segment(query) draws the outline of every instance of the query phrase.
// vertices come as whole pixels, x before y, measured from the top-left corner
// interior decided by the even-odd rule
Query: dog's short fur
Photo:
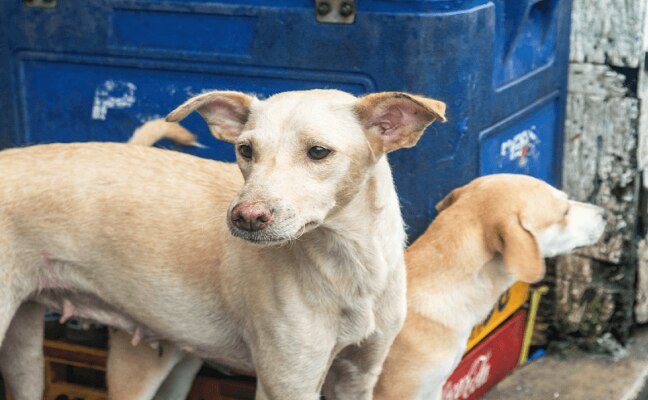
[[[544,258],[566,253],[577,247],[594,244],[602,234],[605,224],[605,211],[599,207],[568,200],[566,194],[537,179],[520,175],[501,174],[482,177],[452,192],[437,205],[439,214],[423,235],[406,250],[406,262],[408,269],[408,311],[405,324],[391,348],[375,391],[375,400],[439,399],[443,383],[458,363],[465,349],[472,327],[485,317],[500,295],[516,280],[532,283],[541,279],[545,272]]]
[[[6,344],[0,351],[0,366],[5,366],[3,374],[10,387],[15,399],[30,399],[41,398],[43,389],[43,370],[39,368],[42,364],[42,336],[36,333],[27,337],[28,332],[38,332],[42,330],[43,308],[39,303],[27,302],[20,307],[15,316],[4,340]],[[172,123],[159,119],[145,123],[135,131],[128,143],[137,145],[150,146],[162,139],[167,139],[180,146],[196,146],[201,147],[193,134],[176,123]],[[68,311],[62,318],[60,322],[65,322],[71,315],[69,306]],[[192,365],[189,361],[180,363],[185,369]],[[131,349],[127,354],[132,356],[133,353]],[[28,380],[30,384],[24,384]],[[171,358],[167,356],[164,360]]]
[[[63,312],[119,328],[145,341],[167,339],[189,352],[259,375],[257,399],[318,399],[323,384],[328,398],[369,399],[389,347],[405,317],[404,231],[399,206],[385,153],[415,144],[425,128],[436,119],[443,119],[444,103],[403,93],[379,93],[359,98],[336,90],[281,93],[263,101],[237,92],[211,92],[189,100],[168,117],[177,121],[197,109],[218,138],[235,142],[240,173],[235,166],[147,147],[104,143],[37,146],[0,152],[0,336],[2,343],[0,366],[16,400],[40,398],[42,375],[33,372],[43,359],[39,352],[42,317],[28,308],[35,302]],[[34,357],[17,365],[11,355],[32,352]]]
[[[107,385],[110,397],[117,400],[140,399],[185,399],[195,376],[203,363],[200,359],[184,352],[172,343],[164,340],[145,343],[140,343],[141,338],[137,335],[131,336],[128,332],[113,329],[109,331],[109,346],[107,365]],[[203,147],[197,140],[196,136],[176,122],[168,122],[163,119],[156,119],[147,122],[134,131],[127,143],[145,146],[151,146],[163,139],[172,140],[177,146],[188,146]]]

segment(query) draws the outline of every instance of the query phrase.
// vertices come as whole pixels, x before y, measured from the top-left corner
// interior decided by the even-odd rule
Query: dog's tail
[[[164,119],[156,119],[147,122],[135,130],[128,143],[131,144],[146,146],[151,146],[161,139],[169,139],[178,145],[204,148],[204,146],[198,142],[196,136],[186,129],[177,123],[166,122]]]

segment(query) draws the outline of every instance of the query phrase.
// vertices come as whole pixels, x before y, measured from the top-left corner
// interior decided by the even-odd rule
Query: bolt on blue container
[[[482,174],[509,172],[529,174],[559,185],[567,69],[571,2],[567,0],[216,0],[19,0],[0,2],[0,147],[49,142],[94,141],[125,141],[136,127],[150,119],[164,115],[191,96],[212,89],[238,90],[268,96],[279,91],[315,88],[338,88],[358,95],[378,91],[407,91],[446,101],[448,124],[433,124],[416,147],[389,155],[411,241],[417,237],[435,216],[434,204],[452,189]],[[234,160],[233,146],[213,140],[200,116],[194,115],[183,122],[209,148],[191,150],[195,155],[224,160]]]

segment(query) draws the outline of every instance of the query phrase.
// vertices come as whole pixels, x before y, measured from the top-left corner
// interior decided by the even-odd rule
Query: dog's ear
[[[243,93],[231,91],[213,91],[196,96],[188,100],[174,110],[166,117],[166,121],[171,122],[177,122],[183,119],[193,111],[198,111],[207,123],[212,133],[217,138],[229,142],[234,142],[242,130],[249,117],[250,110],[250,106],[256,98]]]
[[[524,223],[519,217],[515,217],[504,223],[499,229],[499,233],[501,249],[500,250],[505,268],[518,280],[528,283],[533,283],[539,281],[545,275],[545,263],[534,235],[526,228]]]
[[[456,202],[462,193],[465,187],[460,187],[452,191],[447,195],[440,201],[435,205],[435,209],[439,212],[444,210]]]
[[[411,147],[415,145],[427,126],[437,119],[445,123],[445,110],[446,106],[444,102],[400,92],[384,92],[367,95],[359,99],[353,109],[369,137],[373,150],[382,153],[388,153],[397,149]]]

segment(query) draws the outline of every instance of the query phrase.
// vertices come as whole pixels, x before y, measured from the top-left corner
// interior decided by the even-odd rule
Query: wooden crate
[[[105,384],[105,377],[107,353],[106,349],[100,349],[71,343],[59,340],[44,340],[45,368],[45,387],[44,400],[56,400],[59,396],[64,395],[71,399],[96,400],[108,400]],[[187,400],[254,400],[256,383],[254,378],[243,376],[230,377],[222,374],[204,367],[195,380]],[[94,381],[94,385],[80,383],[78,374],[83,374],[87,381]],[[11,400],[8,390],[5,386],[6,400]]]
[[[221,375],[213,376],[197,375],[187,399],[190,400],[254,400],[256,387],[256,383],[254,378],[242,377],[230,377]]]
[[[107,350],[74,344],[63,341],[45,340],[44,346],[45,364],[45,389],[44,400],[53,400],[62,395],[66,395],[70,398],[78,398],[86,400],[108,400],[105,384],[105,378]]]

